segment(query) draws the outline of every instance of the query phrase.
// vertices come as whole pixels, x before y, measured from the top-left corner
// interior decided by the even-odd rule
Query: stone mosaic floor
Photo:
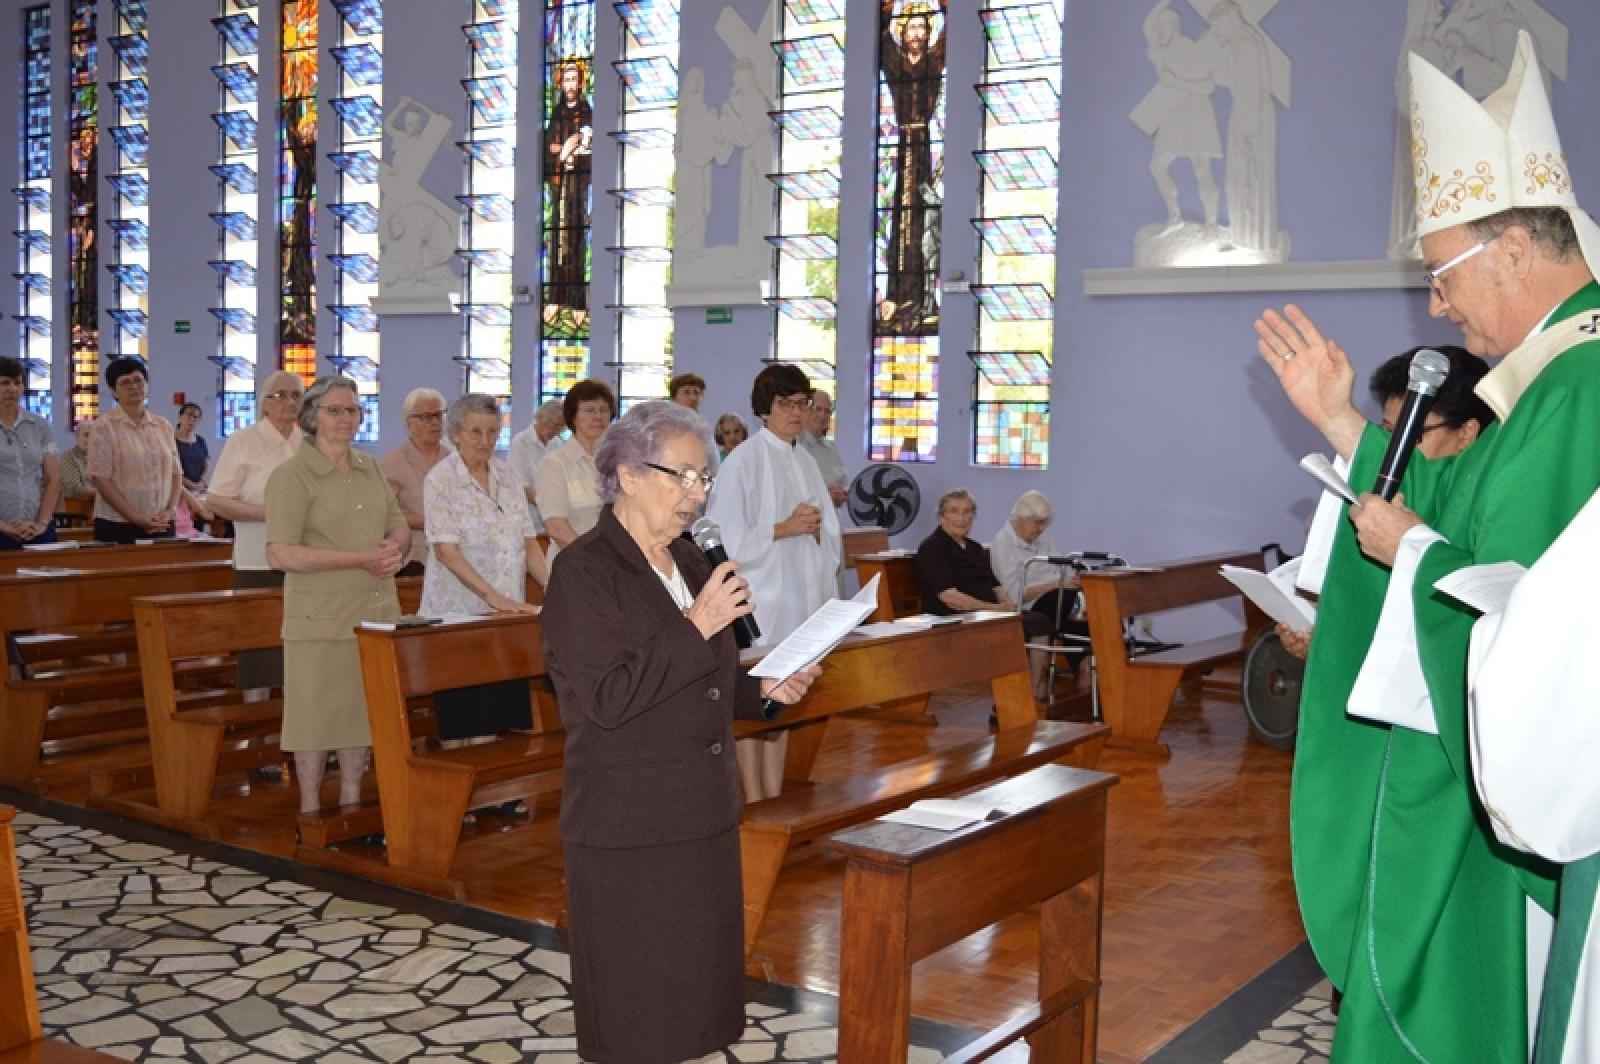
[[[1335,1020],[1331,1007],[1329,984],[1325,980],[1310,989],[1304,997],[1273,1020],[1272,1024],[1258,1031],[1251,1041],[1224,1059],[1224,1064],[1312,1064],[1328,1060],[1331,1049]]]
[[[332,893],[200,857],[19,811],[15,827],[42,1018],[49,1034],[128,1059],[156,1062],[363,1061],[577,1062],[566,956],[537,933],[519,940]],[[743,1040],[711,1061],[831,1061],[837,1038],[831,1004],[804,997],[787,1007],[750,1003]],[[932,1049],[915,1049],[912,1064],[931,1064],[942,1057]]]

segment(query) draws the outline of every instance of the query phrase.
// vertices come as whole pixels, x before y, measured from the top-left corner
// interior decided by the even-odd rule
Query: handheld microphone
[[[703,516],[692,523],[690,530],[691,538],[702,551],[713,569],[730,560],[723,545],[719,526],[712,518]],[[761,632],[752,614],[734,618],[732,625],[740,649],[747,649],[760,640]]]
[[[1408,386],[1403,404],[1372,491],[1386,501],[1393,500],[1412,454],[1421,438],[1426,417],[1450,369],[1449,358],[1436,350],[1424,348],[1415,354],[1410,364]]]

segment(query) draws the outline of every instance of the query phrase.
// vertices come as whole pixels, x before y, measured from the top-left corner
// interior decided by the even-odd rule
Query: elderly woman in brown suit
[[[703,422],[687,409],[660,401],[636,405],[607,431],[595,455],[605,504],[597,525],[563,552],[555,564],[544,609],[545,647],[566,735],[561,825],[566,871],[573,994],[580,1056],[607,1064],[651,1064],[697,1058],[736,1041],[744,1025],[742,982],[742,903],[738,833],[741,799],[730,728],[733,717],[759,717],[762,696],[787,704],[799,699],[819,671],[811,669],[775,687],[740,670],[731,621],[752,611],[746,586],[728,562],[715,570],[680,533],[698,514],[711,484]]]

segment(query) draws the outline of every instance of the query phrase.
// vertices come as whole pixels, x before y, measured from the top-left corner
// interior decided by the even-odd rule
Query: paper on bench
[[[1222,565],[1219,570],[1222,576],[1235,586],[1272,619],[1296,631],[1309,631],[1315,622],[1316,610],[1315,605],[1295,592],[1295,575],[1298,569],[1297,558],[1268,573],[1231,565]]]
[[[1513,589],[1528,570],[1518,562],[1508,560],[1502,562],[1469,566],[1452,572],[1436,581],[1435,588],[1483,614],[1501,611],[1507,608]]]
[[[751,675],[783,681],[802,669],[819,661],[876,609],[879,576],[875,575],[851,600],[831,599],[825,603],[776,647],[760,660],[751,671]]]
[[[438,627],[442,625],[454,625],[483,620],[496,615],[492,613],[473,614],[469,613],[451,613],[439,617],[436,624],[426,625],[409,624],[402,626],[396,622],[367,620],[361,621],[359,627],[370,630],[381,631],[396,631],[403,627],[407,629],[427,627]]]
[[[955,799],[926,799],[912,803],[908,807],[885,814],[877,819],[887,822],[905,824],[942,831],[954,831],[974,824],[1004,816],[1003,811],[982,803]]]
[[[20,566],[15,571],[15,575],[22,577],[49,577],[72,576],[82,574],[86,570],[65,567],[47,566]]]
[[[78,540],[61,540],[56,542],[46,543],[24,543],[21,548],[26,551],[53,551],[79,548],[80,544]]]

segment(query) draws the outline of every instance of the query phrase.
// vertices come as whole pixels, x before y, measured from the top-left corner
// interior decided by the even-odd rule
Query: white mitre
[[[1600,278],[1600,227],[1578,204],[1530,36],[1520,30],[1515,57],[1505,84],[1480,103],[1415,52],[1409,55],[1416,213],[1419,237],[1518,207],[1566,208],[1577,233],[1582,252],[1591,272]]]

